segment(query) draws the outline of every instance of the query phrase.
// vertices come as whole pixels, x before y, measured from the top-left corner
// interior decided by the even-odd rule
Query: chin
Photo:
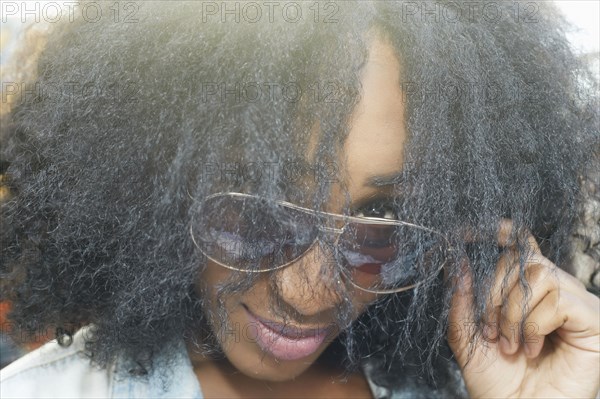
[[[249,348],[239,348],[234,344],[230,349],[225,351],[225,354],[230,363],[239,371],[250,378],[267,381],[276,382],[282,382],[294,379],[302,374],[314,363],[322,351],[306,358],[292,361],[277,360],[267,354],[253,350]]]
[[[247,370],[243,370],[237,367],[236,368],[245,375],[251,378],[259,380],[274,382],[283,382],[295,379],[299,376],[310,367],[310,364],[305,364],[302,368],[291,370],[287,370],[266,368],[262,368],[258,370],[254,369]]]

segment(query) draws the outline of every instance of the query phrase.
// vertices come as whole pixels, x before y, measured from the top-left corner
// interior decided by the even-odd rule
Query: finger
[[[502,247],[508,247],[512,246],[515,242],[514,235],[514,225],[511,219],[501,219],[500,224],[499,222],[497,237],[498,241],[498,245]]]
[[[484,321],[483,338],[488,343],[497,343],[500,332],[505,337],[516,337],[511,340],[513,344],[517,342],[519,335],[514,327],[516,323],[522,319],[524,298],[522,292],[511,300],[507,300],[507,294],[514,291],[518,286],[520,265],[521,261],[527,269],[533,259],[539,259],[543,262],[550,262],[542,257],[537,242],[530,234],[524,246],[528,256],[522,261],[519,253],[518,242],[515,237],[513,222],[509,219],[502,219],[499,224],[497,235],[498,245],[506,249],[499,259],[488,304],[488,311]],[[457,279],[462,287],[457,287],[456,294],[453,299],[450,317],[451,324],[449,332],[449,339],[452,338],[457,348],[464,349],[468,344],[476,322],[472,313],[473,298],[472,275],[466,261],[461,267],[461,278]],[[506,303],[517,304],[522,306],[512,305],[508,318],[501,318],[501,309]],[[516,352],[518,344],[512,347],[504,343],[510,352]],[[458,330],[450,336],[452,328]],[[457,337],[462,331],[460,343]],[[540,299],[535,297],[535,301]]]
[[[517,239],[514,230],[514,225],[511,219],[502,219],[499,224],[498,233],[498,245],[504,250],[498,261],[496,272],[495,280],[491,297],[493,306],[501,306],[506,293],[510,292],[519,279],[519,273],[522,260],[524,265],[529,261],[535,262],[536,258],[540,257],[541,252],[535,239],[531,234],[527,233],[527,241],[521,245]]]
[[[469,265],[466,261],[462,266],[460,278],[455,279],[456,293],[453,299],[451,311],[448,339],[454,343],[457,349],[459,345],[462,350],[469,343],[470,337],[477,322],[472,314],[473,304],[472,274]],[[498,324],[502,300],[505,292],[509,292],[518,280],[518,268],[514,267],[517,256],[515,251],[508,251],[500,257],[496,268],[496,272],[487,307],[489,310],[483,321],[484,325],[481,337],[488,343],[495,344],[498,339]],[[499,247],[515,246],[512,220],[508,219],[502,219],[498,226],[497,238]],[[467,231],[464,238],[468,242],[477,242],[476,235]],[[537,245],[533,239],[532,243],[537,250]],[[461,341],[457,340],[460,334]]]
[[[598,326],[600,322],[597,310],[598,305],[591,302],[598,302],[598,298],[582,290],[576,294],[566,290],[560,291],[556,290],[549,293],[536,307],[527,319],[526,325],[529,331],[527,332],[524,346],[526,355],[531,358],[537,357],[542,350],[546,338],[555,331],[562,341],[580,350],[584,350],[590,353],[598,353],[600,349],[600,344],[598,340]],[[590,298],[586,298],[589,294]]]
[[[498,245],[504,249],[504,250],[498,261],[496,269],[495,280],[491,290],[489,306],[496,308],[496,311],[491,313],[496,315],[500,314],[499,308],[505,308],[508,301],[508,294],[512,292],[519,283],[521,275],[520,271],[523,269],[526,279],[530,268],[536,265],[543,264],[550,266],[549,262],[542,254],[535,238],[530,234],[526,232],[526,241],[523,240],[519,241],[515,235],[513,222],[509,219],[502,219],[499,224],[498,231]],[[491,321],[497,322],[500,320],[496,319]]]
[[[514,223],[509,219],[502,219],[499,224],[497,236],[498,244],[500,247],[507,248],[518,249],[519,237],[514,229]],[[521,237],[527,237],[526,248],[530,255],[537,254],[541,254],[540,248],[532,234],[525,229],[523,229]]]
[[[562,337],[579,339],[589,337],[596,337],[600,332],[600,315],[598,308],[600,301],[596,296],[586,290],[584,285],[567,273],[557,268],[559,284],[556,288],[547,293],[531,312],[527,319],[528,322],[535,323],[539,335],[548,335],[560,328]],[[599,344],[596,340],[595,345],[597,351]]]
[[[544,346],[547,335],[539,334],[539,327],[537,323],[527,320],[524,324],[524,349],[525,355],[529,358],[534,358],[538,357],[542,350]]]
[[[559,268],[546,258],[538,258],[538,262],[527,265],[527,279],[530,289],[529,296],[525,296],[524,287],[517,285],[511,292],[500,322],[500,349],[507,354],[514,354],[522,343],[527,356],[533,358],[538,356],[544,345],[545,337],[559,328],[563,329],[563,334],[569,334],[569,339],[581,339],[585,333],[589,336],[597,336],[600,320],[597,310],[598,304],[598,298],[587,292],[583,284],[574,277]],[[524,313],[529,313],[522,324]]]
[[[514,354],[520,347],[523,329],[522,322],[531,309],[538,305],[549,292],[557,289],[559,283],[556,274],[556,268],[548,259],[544,258],[539,262],[526,264],[525,276],[528,286],[526,287],[521,284],[515,284],[509,294],[505,304],[502,308],[499,324],[498,323],[501,336],[500,341],[500,347],[503,352],[507,354]]]

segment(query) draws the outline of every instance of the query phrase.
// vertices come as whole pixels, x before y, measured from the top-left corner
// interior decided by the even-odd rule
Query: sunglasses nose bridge
[[[331,251],[335,251],[334,248],[336,248],[339,242],[339,240],[344,231],[344,227],[340,228],[336,227],[332,227],[325,224],[320,224],[318,228],[319,234],[317,238],[320,248],[328,247]],[[329,254],[328,258],[335,258],[334,254]],[[322,239],[326,237],[326,240]]]

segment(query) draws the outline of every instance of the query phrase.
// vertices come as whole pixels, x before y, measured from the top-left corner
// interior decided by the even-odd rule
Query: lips
[[[270,354],[277,359],[290,361],[304,358],[309,356],[316,352],[321,346],[325,340],[333,331],[333,327],[304,329],[267,320],[254,315],[248,308],[244,306],[248,316],[250,324],[250,338],[254,340],[262,350]]]

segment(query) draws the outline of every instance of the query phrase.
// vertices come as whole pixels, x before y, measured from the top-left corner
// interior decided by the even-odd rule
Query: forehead
[[[325,177],[332,177],[330,172],[336,172],[330,200],[329,211],[336,212],[340,211],[346,202],[346,192],[353,203],[378,194],[382,191],[389,191],[392,187],[378,187],[373,184],[374,180],[386,181],[400,172],[403,165],[403,150],[407,137],[405,122],[405,105],[400,87],[401,65],[394,49],[390,44],[375,35],[370,42],[368,59],[361,73],[361,84],[362,90],[360,100],[350,116],[349,131],[339,157],[339,163],[330,168],[315,161],[316,147],[319,143],[319,125],[314,125],[311,132],[306,165],[317,164],[319,168],[330,169],[324,172]],[[307,188],[311,187],[310,178],[306,177],[302,186]]]
[[[376,36],[371,42],[368,59],[362,74],[362,97],[351,117],[351,128],[343,149],[346,166],[346,176],[347,188],[353,200],[373,193],[378,190],[370,184],[375,176],[391,176],[402,169],[404,144],[407,138],[404,104],[400,86],[401,65],[393,47]]]
[[[405,122],[405,106],[400,86],[401,66],[400,61],[392,45],[377,36],[373,36],[368,39],[368,56],[359,74],[361,91],[359,101],[351,112],[348,119],[348,132],[341,148],[334,150],[333,159],[318,159],[318,145],[332,145],[323,142],[320,134],[321,130],[318,122],[311,126],[307,147],[298,148],[299,152],[295,155],[296,147],[292,144],[286,149],[293,158],[293,162],[283,164],[281,182],[286,197],[293,202],[310,205],[317,185],[325,181],[333,183],[327,206],[331,212],[338,212],[347,205],[348,198],[353,203],[367,197],[375,195],[384,189],[373,184],[373,180],[390,180],[385,177],[397,174],[403,167],[403,150],[407,137]],[[270,174],[257,169],[256,174],[266,180]],[[242,188],[223,191],[248,191]],[[248,188],[251,192],[257,188]],[[232,151],[234,158],[237,151]]]

